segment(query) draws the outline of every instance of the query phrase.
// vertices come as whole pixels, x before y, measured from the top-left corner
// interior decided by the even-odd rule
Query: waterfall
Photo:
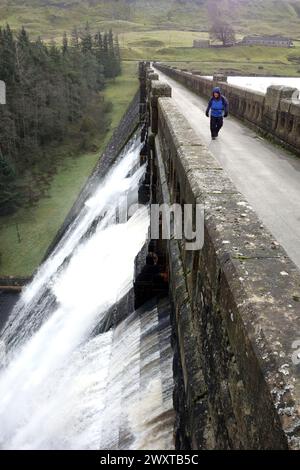
[[[144,245],[149,230],[149,212],[147,207],[138,207],[130,218],[120,222],[116,214],[121,200],[137,201],[138,185],[146,169],[139,166],[140,143],[135,138],[123,152],[117,162],[70,226],[49,259],[42,265],[14,308],[0,339],[6,348],[6,363],[0,373],[0,449],[85,449],[112,448],[150,448],[154,446],[170,447],[172,429],[171,392],[172,388],[171,355],[168,339],[170,335],[168,321],[161,325],[159,310],[155,305],[143,312],[134,312],[115,329],[96,336],[92,334],[96,327],[105,317],[106,312],[132,288],[135,257]],[[145,346],[143,338],[148,338],[152,347],[142,361],[142,350]],[[142,382],[143,366],[150,360]],[[166,389],[162,389],[162,370]]]
[[[105,236],[104,230],[109,224],[111,231],[124,231],[126,240],[127,226],[113,227],[115,210],[121,198],[128,196],[130,192],[137,192],[138,180],[142,175],[143,168],[138,168],[140,145],[136,139],[119,157],[117,164],[111,170],[94,194],[86,203],[74,221],[68,228],[53,253],[39,269],[35,276],[33,281],[23,292],[20,300],[13,310],[8,323],[2,335],[2,339],[7,345],[9,355],[16,348],[34,332],[56,308],[57,300],[54,294],[60,290],[60,282],[66,283],[66,265],[75,263],[78,256],[84,260],[85,256],[84,249],[90,257],[90,247],[101,242],[100,238]],[[96,259],[92,256],[85,267],[88,271],[85,277],[80,269],[74,276],[83,282],[80,292],[80,297],[88,301],[87,296],[88,292],[84,292],[83,288],[88,288],[86,282],[87,276],[93,282],[90,273],[100,268],[100,264],[96,264],[97,252],[95,252]],[[87,237],[89,230],[98,219],[97,233],[91,238]],[[104,244],[101,250],[103,255],[108,251]],[[83,243],[86,237],[87,242]]]

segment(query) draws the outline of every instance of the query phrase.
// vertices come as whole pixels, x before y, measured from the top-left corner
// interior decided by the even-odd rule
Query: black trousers
[[[212,137],[217,137],[219,132],[223,125],[223,117],[215,117],[211,116],[210,126],[211,132]]]

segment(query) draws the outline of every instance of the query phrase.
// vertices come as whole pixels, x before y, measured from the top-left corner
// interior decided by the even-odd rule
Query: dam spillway
[[[137,207],[131,217],[120,222],[120,201],[126,204],[138,203],[138,189],[145,172],[145,165],[140,165],[140,140],[138,135],[128,144],[95,192],[87,201],[50,256],[40,268],[15,305],[1,335],[2,349],[0,380],[0,447],[4,449],[73,449],[172,448],[173,423],[172,398],[172,358],[170,342],[170,307],[167,300],[149,303],[136,311],[123,312],[124,319],[110,329],[104,328],[109,310],[131,291],[133,284],[135,259],[147,240],[149,225],[148,207]]]

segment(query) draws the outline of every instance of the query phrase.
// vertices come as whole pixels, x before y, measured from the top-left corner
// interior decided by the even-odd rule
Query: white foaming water
[[[52,300],[45,294],[46,288],[58,289],[57,282],[64,263],[70,256],[74,254],[81,240],[96,219],[104,215],[99,226],[99,230],[104,228],[113,221],[118,201],[123,198],[128,197],[130,192],[137,192],[137,185],[144,169],[140,167],[131,177],[127,176],[136,166],[139,160],[140,146],[139,141],[134,141],[121,156],[119,163],[114,166],[99,187],[94,196],[89,199],[74,221],[69,227],[52,254],[39,269],[32,282],[23,292],[20,300],[15,307],[11,315],[8,325],[2,333],[2,339],[8,346],[8,354],[34,332],[46,318],[47,312],[51,310],[49,304]],[[89,267],[89,273],[93,271],[95,265],[92,263]],[[102,256],[106,251],[103,246]]]
[[[130,328],[123,328],[123,334],[116,339],[116,333],[110,332],[91,338],[91,333],[105,315],[106,311],[125,295],[132,287],[135,257],[145,243],[149,226],[148,208],[139,208],[127,222],[115,224],[115,212],[119,199],[131,192],[137,193],[138,183],[145,169],[136,169],[140,147],[136,142],[105,179],[93,197],[89,200],[48,261],[43,265],[15,308],[1,339],[7,343],[8,365],[0,374],[0,448],[13,449],[42,449],[98,448],[114,440],[102,423],[109,423],[112,410],[105,402],[110,401],[114,390],[122,388],[122,381],[118,374],[110,381],[111,367],[116,371],[120,369],[118,362],[122,361],[123,372],[127,374],[134,370],[135,358],[139,350],[137,337],[139,318],[133,318]],[[156,389],[160,387],[159,369],[149,371],[148,382]],[[131,419],[137,420],[134,404],[128,399],[128,405],[132,406]],[[157,318],[155,311],[149,318],[150,327]],[[82,239],[93,223],[93,233]],[[161,410],[159,406],[153,417],[159,416]],[[54,298],[49,304],[44,299]],[[120,347],[126,343],[128,347]]]
[[[5,412],[1,411],[1,439],[3,448],[12,449],[160,449],[173,449],[172,435],[174,420],[172,401],[173,380],[171,348],[168,339],[170,335],[170,324],[162,328],[159,324],[156,308],[150,308],[139,313],[133,313],[114,330],[90,339],[83,343],[50,374],[45,376],[41,384],[31,383],[27,393],[22,392],[15,396],[19,400]],[[161,346],[162,340],[167,345]],[[28,407],[26,415],[23,410]]]

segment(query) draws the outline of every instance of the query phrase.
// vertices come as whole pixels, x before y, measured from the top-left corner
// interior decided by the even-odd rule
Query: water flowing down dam
[[[146,243],[149,227],[149,211],[147,207],[136,207],[130,217],[120,218],[120,201],[127,206],[138,202],[139,185],[145,174],[145,165],[140,165],[140,137],[136,136],[125,148],[105,178],[100,182],[96,191],[87,201],[50,256],[40,268],[15,305],[2,332],[0,387],[0,449],[91,449],[172,448],[173,431],[172,391],[173,385],[170,334],[170,308],[167,300],[151,301],[136,311],[123,312],[123,320],[109,328],[105,328],[108,312],[129,293],[133,286],[135,258]]]

